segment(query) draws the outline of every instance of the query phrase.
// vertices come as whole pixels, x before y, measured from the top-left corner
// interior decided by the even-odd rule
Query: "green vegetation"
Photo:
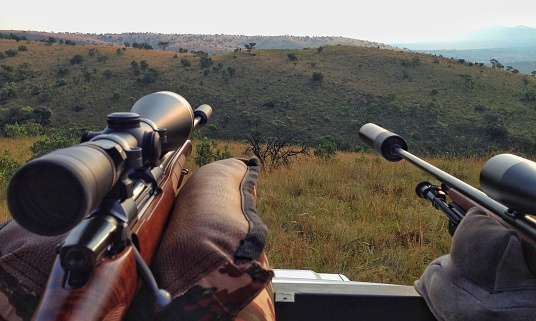
[[[255,55],[240,51],[227,54],[209,56],[205,53],[179,53],[170,51],[136,50],[129,47],[45,45],[41,42],[25,42],[26,51],[15,50],[20,45],[14,40],[0,40],[5,51],[13,48],[18,55],[2,59],[0,74],[0,115],[7,115],[10,110],[29,107],[35,110],[43,108],[50,110],[50,127],[69,126],[103,128],[107,114],[116,111],[128,111],[134,102],[145,94],[162,90],[174,91],[185,97],[195,107],[206,102],[216,110],[210,128],[203,129],[203,134],[213,139],[242,140],[255,131],[268,138],[283,133],[292,138],[294,143],[316,146],[325,142],[325,137],[329,135],[339,150],[363,150],[357,132],[366,122],[374,122],[407,138],[413,151],[430,155],[447,154],[466,155],[485,154],[492,150],[506,150],[529,155],[536,153],[536,133],[532,129],[536,119],[536,78],[475,63],[422,54],[369,47],[327,46],[302,50],[254,50]],[[0,116],[0,127],[15,123]],[[118,48],[124,54],[116,55]]]
[[[13,173],[21,164],[25,163],[27,159],[31,157],[30,146],[39,138],[4,138],[0,137],[0,146],[2,147],[2,151],[0,151],[0,222],[3,222],[11,216],[7,208],[6,195],[6,188]]]
[[[229,146],[225,145],[223,151],[218,147],[219,143],[213,140],[210,140],[205,136],[202,141],[196,144],[196,148],[195,163],[199,167],[215,161],[230,158],[234,157],[229,151]]]
[[[317,145],[314,151],[314,156],[325,160],[326,161],[332,160],[336,155],[337,148],[336,144],[330,141]]]
[[[8,149],[4,149],[3,154],[4,155],[0,155],[0,180],[5,188],[6,187],[7,187],[9,180],[17,169],[22,165],[17,161],[11,157]]]

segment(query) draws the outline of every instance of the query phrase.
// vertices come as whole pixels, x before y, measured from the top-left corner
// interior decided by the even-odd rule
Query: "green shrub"
[[[314,151],[314,156],[325,160],[329,160],[335,157],[336,155],[337,145],[333,142],[328,141],[317,146]]]
[[[43,139],[36,142],[30,147],[33,155],[30,159],[34,159],[58,149],[69,147],[78,144],[80,140],[82,130],[78,128],[70,128],[66,129],[60,128],[56,128],[53,132]]]
[[[212,59],[209,57],[201,57],[200,60],[200,64],[203,69],[210,67],[213,63]]]
[[[104,74],[105,78],[108,79],[112,78],[114,74],[112,70],[108,69],[106,69],[103,74]]]
[[[83,62],[84,60],[83,56],[79,54],[78,54],[74,56],[69,60],[71,64],[79,64]]]
[[[324,78],[324,75],[320,72],[313,72],[312,76],[312,80],[315,82],[322,82]]]
[[[58,79],[55,84],[56,87],[61,87],[67,85],[67,83],[65,79]]]
[[[88,54],[90,57],[94,57],[97,53],[98,55],[98,49],[94,48],[92,48],[88,50]]]
[[[8,57],[15,57],[17,55],[18,51],[13,49],[8,49],[10,50],[6,50],[5,53]]]
[[[187,59],[183,58],[182,60],[181,58],[181,63],[183,66],[184,67],[189,67],[191,66],[191,62]]]
[[[142,79],[141,80],[143,84],[147,84],[154,83],[158,77],[159,74],[157,70],[153,68],[151,68],[145,72]]]
[[[225,145],[223,152],[218,147],[217,149],[218,143],[213,140],[209,141],[208,137],[204,137],[201,143],[196,144],[196,151],[195,162],[197,166],[202,166],[211,162],[224,159],[231,158],[234,156],[230,153],[228,149],[228,145]]]
[[[65,66],[59,66],[57,69],[57,75],[61,77],[68,75],[70,72],[69,68]]]
[[[15,171],[21,166],[21,164],[15,160],[9,155],[9,151],[6,149],[4,149],[4,154],[0,156],[0,179],[6,188],[8,184]]]
[[[37,136],[43,134],[43,126],[32,120],[20,124],[19,123],[11,124],[7,124],[4,126],[3,133],[5,137],[12,138],[17,138],[32,137]]]

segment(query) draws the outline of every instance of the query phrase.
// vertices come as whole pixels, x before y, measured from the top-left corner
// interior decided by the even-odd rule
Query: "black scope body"
[[[536,214],[536,163],[521,157],[510,154],[499,154],[489,159],[484,165],[480,173],[480,186],[483,192],[495,200],[520,213],[527,214]]]
[[[52,152],[29,162],[17,170],[11,180],[7,190],[8,205],[13,218],[24,228],[34,233],[49,236],[62,234],[73,228],[95,208],[106,196],[123,175],[132,170],[157,166],[162,153],[180,148],[190,136],[194,128],[194,113],[189,103],[180,95],[170,92],[162,91],[144,96],[133,105],[130,112],[115,113],[108,115],[108,126],[101,132],[87,132],[82,135],[81,144]],[[196,116],[200,116],[202,123],[209,117],[202,112],[196,111]],[[206,112],[210,113],[210,107],[204,104]]]

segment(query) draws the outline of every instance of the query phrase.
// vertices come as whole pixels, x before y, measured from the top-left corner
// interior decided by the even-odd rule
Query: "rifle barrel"
[[[481,191],[447,173],[430,164],[407,151],[408,147],[406,141],[400,136],[372,123],[369,123],[362,126],[359,131],[359,136],[362,141],[377,152],[381,156],[389,161],[395,162],[404,159],[425,172],[429,174],[443,183],[449,188],[454,188],[458,191],[486,209],[495,214],[509,224],[519,229],[530,237],[536,240],[536,222],[533,218],[526,214],[514,211],[506,206],[490,197]]]

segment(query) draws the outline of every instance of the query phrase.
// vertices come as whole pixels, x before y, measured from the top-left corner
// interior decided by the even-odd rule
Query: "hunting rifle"
[[[496,215],[506,223],[524,233],[533,243],[536,239],[536,220],[531,214],[536,214],[536,163],[518,156],[510,154],[500,154],[493,157],[486,162],[481,171],[480,178],[481,191],[441,170],[408,152],[408,145],[404,138],[381,127],[372,123],[368,123],[362,126],[359,131],[359,137],[368,146],[388,161],[395,162],[404,159],[435,178],[441,182],[440,186],[433,185],[426,181],[417,185],[416,192],[419,197],[424,198],[431,202],[435,208],[441,210],[449,218],[449,231],[452,235],[468,210],[475,206],[479,206]],[[447,195],[453,202],[447,203]]]
[[[150,304],[155,314],[164,311],[171,300],[169,293],[159,288],[149,268],[172,208],[177,191],[187,171],[184,167],[187,157],[193,152],[190,137],[194,129],[205,125],[212,112],[211,106],[202,105],[194,112],[188,102],[181,96],[171,92],[158,92],[143,97],[134,104],[130,112],[108,114],[108,126],[101,132],[84,132],[81,144],[53,152],[29,162],[18,170],[13,177],[7,191],[8,204],[13,217],[21,226],[34,233],[47,236],[67,235],[56,250],[57,256],[33,320],[121,320],[142,283],[153,294]]]

